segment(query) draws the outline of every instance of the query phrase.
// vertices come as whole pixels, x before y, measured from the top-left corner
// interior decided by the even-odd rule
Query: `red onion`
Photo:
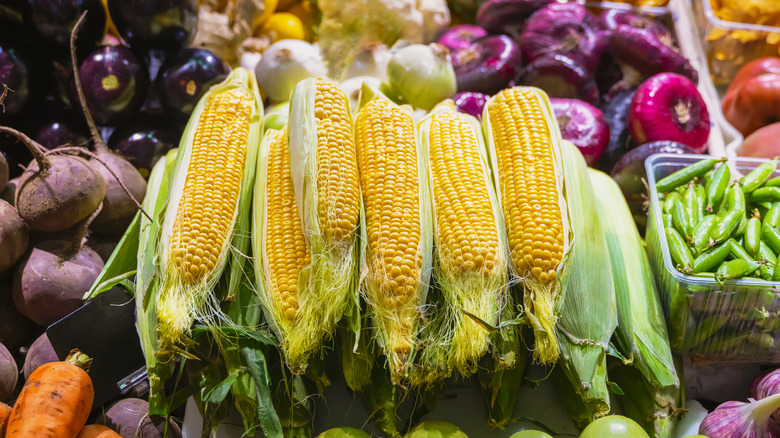
[[[599,99],[599,92],[598,87],[589,71],[573,60],[564,55],[556,54],[538,58],[527,66],[519,82],[525,85],[535,86],[544,90],[552,97],[569,98],[577,98],[597,106]]]
[[[481,121],[481,119],[484,106],[489,96],[478,92],[461,92],[452,97],[456,110],[459,112],[471,115]]]
[[[598,160],[609,142],[609,128],[600,109],[583,101],[577,99],[551,98],[551,103],[563,138],[572,142],[580,149],[589,166]]]
[[[475,40],[468,48],[455,51],[451,55],[452,62],[457,78],[457,87],[459,91],[474,91],[491,95],[505,88],[515,85],[522,68],[522,58],[519,47],[516,42],[506,35],[492,35]]]
[[[621,24],[612,32],[609,45],[609,49],[614,57],[622,63],[635,70],[645,78],[663,72],[671,72],[681,74],[691,79],[694,83],[698,82],[698,73],[688,60],[678,52],[663,42],[653,33],[648,29],[635,28],[629,25]]]
[[[472,42],[487,35],[487,30],[475,25],[464,24],[452,27],[444,31],[439,37],[436,42],[448,48],[451,52],[462,49],[468,48]]]
[[[628,119],[630,134],[638,145],[649,141],[670,140],[685,144],[700,152],[705,151],[710,129],[710,120],[706,106],[695,85],[686,77],[672,73],[661,73],[646,80],[638,89],[632,100]]]
[[[555,2],[555,0],[488,0],[481,4],[476,15],[476,24],[487,30],[489,33],[498,34],[507,34],[512,36],[518,38],[526,21],[535,11],[544,6]]]
[[[600,25],[596,17],[585,9],[582,5],[575,3],[551,4],[535,12],[529,19],[521,34],[520,46],[525,62],[532,62],[541,57],[554,53],[565,55],[592,72],[596,66],[604,48],[604,44],[599,44],[597,35]]]
[[[608,29],[613,31],[617,29],[619,25],[628,25],[634,28],[644,29],[656,36],[658,40],[671,47],[673,43],[671,34],[665,25],[649,17],[639,15],[629,10],[621,9],[609,9],[600,15],[599,18],[603,26]]]

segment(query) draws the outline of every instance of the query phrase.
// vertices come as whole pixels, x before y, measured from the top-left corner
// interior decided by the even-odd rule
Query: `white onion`
[[[415,106],[426,110],[430,110],[441,101],[454,95],[457,91],[457,85],[455,73],[450,61],[449,52],[445,47],[438,44],[423,45],[419,44],[413,44],[402,48],[393,54],[388,64],[387,74],[389,85],[408,102]]]
[[[309,77],[326,76],[326,70],[317,47],[304,41],[288,39],[279,41],[273,44],[264,52],[262,57],[255,67],[255,73],[259,85],[267,97],[273,102],[281,102],[289,100],[291,94],[298,82]]]

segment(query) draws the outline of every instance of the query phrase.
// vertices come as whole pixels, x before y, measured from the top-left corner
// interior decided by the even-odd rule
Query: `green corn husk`
[[[352,232],[341,239],[328,235],[321,220],[320,209],[327,208],[327,215],[335,220],[353,220],[348,209],[353,201],[358,212],[360,205],[360,197],[357,167],[344,166],[340,169],[338,182],[329,180],[329,174],[323,168],[342,158],[340,153],[353,154],[345,160],[355,160],[355,150],[345,141],[346,150],[334,151],[332,156],[320,156],[319,142],[329,140],[318,138],[318,117],[315,111],[315,102],[319,94],[318,83],[324,84],[337,94],[336,102],[341,101],[346,120],[328,119],[334,125],[348,125],[351,136],[353,124],[347,96],[333,83],[321,78],[309,78],[298,83],[292,95],[290,107],[288,129],[290,164],[293,186],[304,233],[311,254],[310,285],[306,293],[299,297],[300,305],[294,331],[286,333],[288,350],[284,353],[293,368],[304,363],[307,357],[322,345],[322,341],[332,338],[338,323],[359,297],[358,249],[358,216],[354,217]],[[320,196],[329,196],[334,199],[320,200]],[[339,208],[338,204],[343,201],[345,208]],[[326,193],[320,194],[320,188],[325,188]],[[312,346],[309,351],[305,350],[306,345]],[[347,189],[337,193],[338,188]],[[348,189],[355,189],[354,195]]]
[[[588,176],[586,163],[581,153],[571,142],[564,141],[562,146],[567,196],[576,242],[573,247],[567,287],[558,325],[558,337],[561,347],[561,356],[558,363],[588,410],[592,419],[605,415],[610,411],[610,402],[606,379],[607,373],[606,357],[612,335],[617,325],[617,318],[613,275],[609,259],[609,252],[603,226],[598,216],[594,191]]]
[[[365,387],[361,394],[361,400],[369,414],[369,418],[384,435],[389,438],[401,438],[401,434],[399,431],[397,409],[401,399],[401,388],[397,385],[393,384],[391,374],[387,368],[383,366],[375,366],[372,368],[371,383]]]
[[[497,324],[502,298],[507,292],[507,256],[508,252],[503,221],[492,181],[486,148],[481,133],[481,125],[475,118],[455,111],[451,101],[447,100],[435,107],[429,115],[418,123],[418,140],[426,156],[425,161],[430,162],[432,150],[439,156],[443,153],[437,149],[431,149],[433,138],[445,139],[439,132],[441,124],[450,121],[460,128],[449,131],[454,137],[448,139],[464,148],[475,145],[476,151],[464,150],[464,157],[478,156],[482,180],[478,184],[483,187],[493,214],[491,226],[496,232],[495,248],[472,248],[480,254],[486,253],[492,249],[496,254],[494,269],[487,276],[478,265],[475,269],[468,270],[457,264],[449,246],[460,242],[443,240],[439,226],[452,218],[448,211],[436,212],[437,199],[446,193],[436,193],[437,187],[445,186],[446,180],[437,186],[434,173],[434,165],[444,172],[452,171],[442,166],[450,162],[456,170],[458,163],[451,157],[444,157],[445,162],[430,163],[428,173],[430,196],[433,200],[434,269],[433,274],[439,302],[434,303],[429,295],[429,321],[422,330],[420,360],[422,369],[413,383],[430,384],[447,377],[456,369],[464,377],[476,372],[476,363],[487,351],[489,344],[489,327]],[[471,217],[459,218],[465,230],[477,226]],[[473,139],[473,142],[460,140],[457,135]]]
[[[610,368],[608,376],[619,384],[627,396],[620,398],[626,414],[645,427],[651,436],[671,437],[680,413],[676,399],[680,392],[680,383],[670,347],[665,318],[648,258],[628,207],[619,188],[612,178],[598,171],[589,169],[592,186],[600,188],[596,193],[596,203],[600,221],[604,226],[614,278],[618,318],[618,326],[614,335],[616,347],[627,363],[634,369],[624,370],[622,366]]]
[[[142,349],[144,353],[150,385],[149,405],[151,415],[167,415],[164,385],[166,380],[172,375],[174,364],[172,358],[160,359],[157,354],[159,350],[159,341],[157,335],[156,293],[157,295],[155,272],[156,250],[162,217],[168,196],[173,164],[176,160],[178,149],[172,149],[168,154],[160,158],[153,168],[148,179],[147,192],[142,205],[143,209],[152,217],[153,221],[142,215],[139,218],[139,230],[135,284],[136,318],[136,325]]]

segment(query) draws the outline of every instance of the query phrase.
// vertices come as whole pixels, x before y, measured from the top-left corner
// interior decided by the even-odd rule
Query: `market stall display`
[[[748,11],[738,2],[699,0],[600,2],[533,0],[318,1],[302,0],[62,0],[9,0],[0,6],[0,152],[0,436],[124,437],[259,436],[275,437],[384,436],[388,437],[545,436],[574,432],[583,437],[671,436],[696,430],[708,436],[765,436],[778,429],[773,372],[756,380],[749,404],[733,401],[717,406],[698,385],[692,392],[712,413],[686,415],[687,376],[697,385],[708,380],[688,373],[703,361],[759,364],[777,361],[780,185],[772,98],[778,53],[752,45],[776,46],[771,33],[720,26],[718,20],[751,21],[750,26],[772,25],[773,4],[759,1]],[[139,338],[138,365],[117,369],[106,351],[91,353],[87,317],[110,296],[135,308],[121,328]],[[459,406],[470,418],[437,417],[441,405]],[[86,353],[64,354],[77,347],[96,359],[92,377]],[[60,408],[42,400],[56,393]],[[733,159],[736,152],[766,159]],[[529,407],[531,398],[551,405]],[[42,420],[54,408],[56,422]]]

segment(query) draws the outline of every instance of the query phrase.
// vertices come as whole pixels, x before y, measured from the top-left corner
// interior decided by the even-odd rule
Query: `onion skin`
[[[593,165],[600,157],[609,142],[609,128],[600,109],[586,102],[577,99],[551,98],[551,103],[559,125],[563,139],[571,141],[579,148],[589,166]]]
[[[597,32],[600,27],[598,19],[581,5],[574,3],[556,4],[546,6],[534,13],[528,20],[522,32],[520,39],[520,46],[525,62],[530,63],[542,57],[548,56],[551,52],[569,57],[590,72],[594,71],[605,45],[599,43]]]
[[[476,16],[476,24],[485,29],[492,34],[508,34],[518,39],[526,21],[534,12],[543,7],[555,2],[555,0],[488,0],[479,7]]]
[[[661,41],[649,30],[631,27],[630,25],[618,25],[611,35],[609,49],[615,58],[636,70],[646,78],[662,72],[671,72],[687,76],[693,83],[698,83],[698,73],[685,57]]]
[[[706,105],[694,84],[686,77],[672,73],[661,73],[650,78],[639,87],[632,100],[628,119],[629,129],[632,137],[638,145],[649,141],[670,140],[686,144],[698,152],[706,151],[710,128],[710,120]]]
[[[457,111],[463,113],[468,114],[480,120],[482,116],[484,106],[489,96],[478,92],[461,92],[452,97],[453,102]]]
[[[452,52],[458,50],[468,48],[471,43],[480,38],[487,36],[487,32],[484,28],[474,25],[465,24],[452,27],[448,29],[437,39],[437,43],[446,47]]]
[[[522,70],[522,56],[518,44],[512,39],[505,35],[491,35],[477,40],[466,49],[462,49],[452,53],[452,63],[456,74],[458,91],[474,91],[489,95],[494,94],[501,90],[515,85]]]
[[[736,154],[740,156],[765,158],[770,159],[780,155],[780,122],[776,122],[761,128],[750,134],[739,147]]]
[[[597,106],[599,102],[599,92],[598,87],[589,71],[570,58],[559,54],[553,54],[537,59],[527,66],[519,82],[524,85],[535,86],[546,91],[550,97],[569,98],[574,98],[582,100]]]

